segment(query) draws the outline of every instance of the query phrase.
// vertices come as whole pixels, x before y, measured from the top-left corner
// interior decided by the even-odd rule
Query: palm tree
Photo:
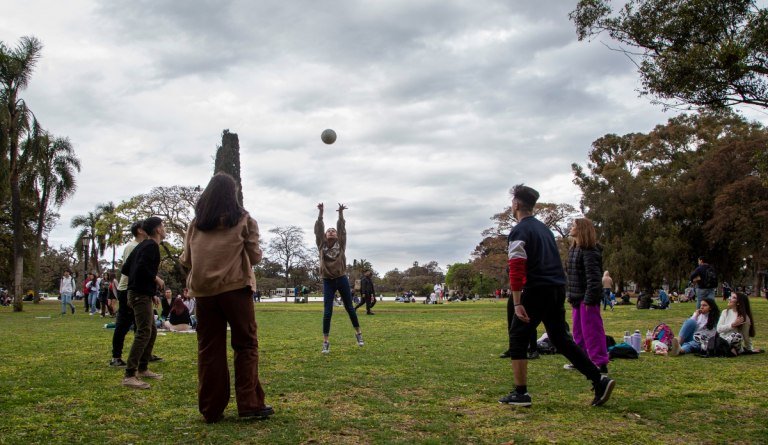
[[[86,268],[98,274],[101,273],[98,261],[99,255],[99,245],[97,231],[97,226],[101,217],[101,205],[98,205],[95,211],[89,212],[85,215],[74,216],[71,222],[71,227],[75,229],[79,228],[80,230],[74,244],[75,250],[77,252],[78,258],[82,258],[84,251],[91,261],[85,260],[91,264],[86,264]],[[89,245],[83,245],[84,239],[88,239]]]
[[[98,243],[99,252],[102,256],[107,248],[112,248],[112,257],[111,268],[113,272],[115,271],[116,255],[116,247],[125,242],[125,231],[130,223],[127,220],[116,212],[116,205],[112,202],[101,205],[97,208],[101,216],[96,225],[96,232]]]
[[[25,166],[25,174],[23,179],[24,189],[33,191],[37,207],[36,252],[34,259],[33,287],[35,294],[35,303],[39,302],[40,259],[42,248],[42,239],[51,206],[58,208],[73,194],[76,188],[75,174],[80,171],[80,161],[75,155],[70,141],[66,138],[54,138],[48,133],[35,126],[35,130],[22,145],[22,162]]]
[[[29,130],[29,117],[31,113],[23,100],[19,98],[19,93],[28,86],[34,68],[40,56],[42,45],[40,41],[33,37],[22,37],[17,48],[10,48],[0,41],[0,157],[5,165],[6,156],[8,164],[1,167],[3,178],[8,175],[10,185],[13,229],[14,281],[13,291],[14,301],[14,312],[23,311],[22,288],[24,249],[24,228],[22,216],[20,183],[21,171],[19,160],[19,149],[21,140]]]

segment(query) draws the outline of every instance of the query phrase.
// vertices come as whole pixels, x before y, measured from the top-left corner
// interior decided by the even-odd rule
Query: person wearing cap
[[[358,318],[353,306],[350,286],[346,271],[346,259],[345,255],[346,243],[346,233],[343,212],[347,207],[343,204],[338,204],[338,217],[336,228],[325,229],[323,218],[324,204],[320,202],[317,206],[319,213],[314,229],[320,260],[319,270],[323,280],[324,313],[323,318],[323,344],[321,352],[327,355],[330,351],[329,335],[335,295],[338,291],[356,334],[356,340],[359,346],[364,346],[363,339]]]
[[[512,188],[513,199],[511,207],[517,223],[508,236],[508,257],[510,285],[513,301],[511,306],[514,311],[509,329],[510,351],[515,387],[509,394],[499,399],[499,403],[528,407],[533,404],[527,388],[527,360],[526,356],[531,330],[535,330],[540,323],[544,324],[549,338],[558,352],[564,355],[593,385],[594,395],[592,406],[602,405],[608,400],[616,382],[607,376],[601,376],[599,369],[574,342],[567,332],[564,306],[566,295],[565,289],[566,277],[552,230],[532,215],[540,193],[530,187],[520,184]]]

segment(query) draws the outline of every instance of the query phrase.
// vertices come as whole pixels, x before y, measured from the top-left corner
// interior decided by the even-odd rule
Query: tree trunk
[[[757,253],[753,254],[755,271],[754,276],[753,287],[753,291],[757,297],[757,298],[761,298],[762,279],[761,272],[760,268],[761,264],[759,257]]]
[[[16,163],[16,159],[12,159],[11,185],[12,205],[13,235],[14,271],[14,301],[13,312],[19,312],[23,311],[23,292],[22,287],[23,273],[24,251],[23,241],[24,229],[22,222],[21,202],[18,173],[13,171]]]
[[[115,273],[116,275],[115,263],[116,265],[116,247],[117,246],[113,245],[112,265],[112,273]]]
[[[33,280],[34,304],[39,304],[40,300],[39,289],[40,291],[40,265],[42,250],[42,238],[44,227],[45,216],[47,211],[46,203],[48,202],[47,181],[44,181],[43,186],[43,195],[39,202],[39,206],[36,236],[36,254],[33,260],[34,261],[33,270]]]
[[[175,269],[182,279],[183,282],[186,283],[187,275],[186,271],[178,260],[178,258],[174,257],[171,253],[166,243],[162,242],[160,244],[163,248],[167,256],[173,261]]]

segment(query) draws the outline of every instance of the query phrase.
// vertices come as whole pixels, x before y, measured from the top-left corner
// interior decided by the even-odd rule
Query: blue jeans
[[[323,334],[327,336],[330,331],[330,327],[333,309],[335,291],[339,291],[344,307],[348,314],[354,328],[359,328],[359,324],[357,316],[353,306],[350,287],[347,275],[345,275],[334,279],[323,278],[324,313],[323,316]]]
[[[708,289],[696,288],[695,292],[697,304],[695,308],[700,309],[702,299],[706,298],[715,299],[715,288]]]
[[[697,329],[697,322],[689,318],[683,324],[679,332],[678,337],[682,351],[686,353],[698,352],[702,350],[699,342],[695,341],[693,337]]]
[[[89,307],[90,305],[89,312],[92,314],[96,313],[96,303],[99,297],[99,291],[95,291],[91,290],[88,297]]]
[[[610,299],[611,292],[610,288],[604,288],[603,291],[603,310],[605,310],[607,306],[611,306],[612,310],[614,308],[613,307],[611,303],[611,297]]]
[[[72,293],[70,292],[62,292],[61,295],[61,313],[62,315],[66,313],[67,304],[71,307],[73,314],[75,308],[73,304],[72,303]]]

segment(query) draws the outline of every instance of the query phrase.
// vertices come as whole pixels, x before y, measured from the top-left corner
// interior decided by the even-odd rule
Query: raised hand
[[[339,206],[337,211],[339,212],[343,212],[342,211],[347,209],[349,208],[345,205],[341,203],[338,204]]]
[[[322,202],[317,204],[317,208],[319,209],[319,212],[322,216],[324,209],[324,204]]]

